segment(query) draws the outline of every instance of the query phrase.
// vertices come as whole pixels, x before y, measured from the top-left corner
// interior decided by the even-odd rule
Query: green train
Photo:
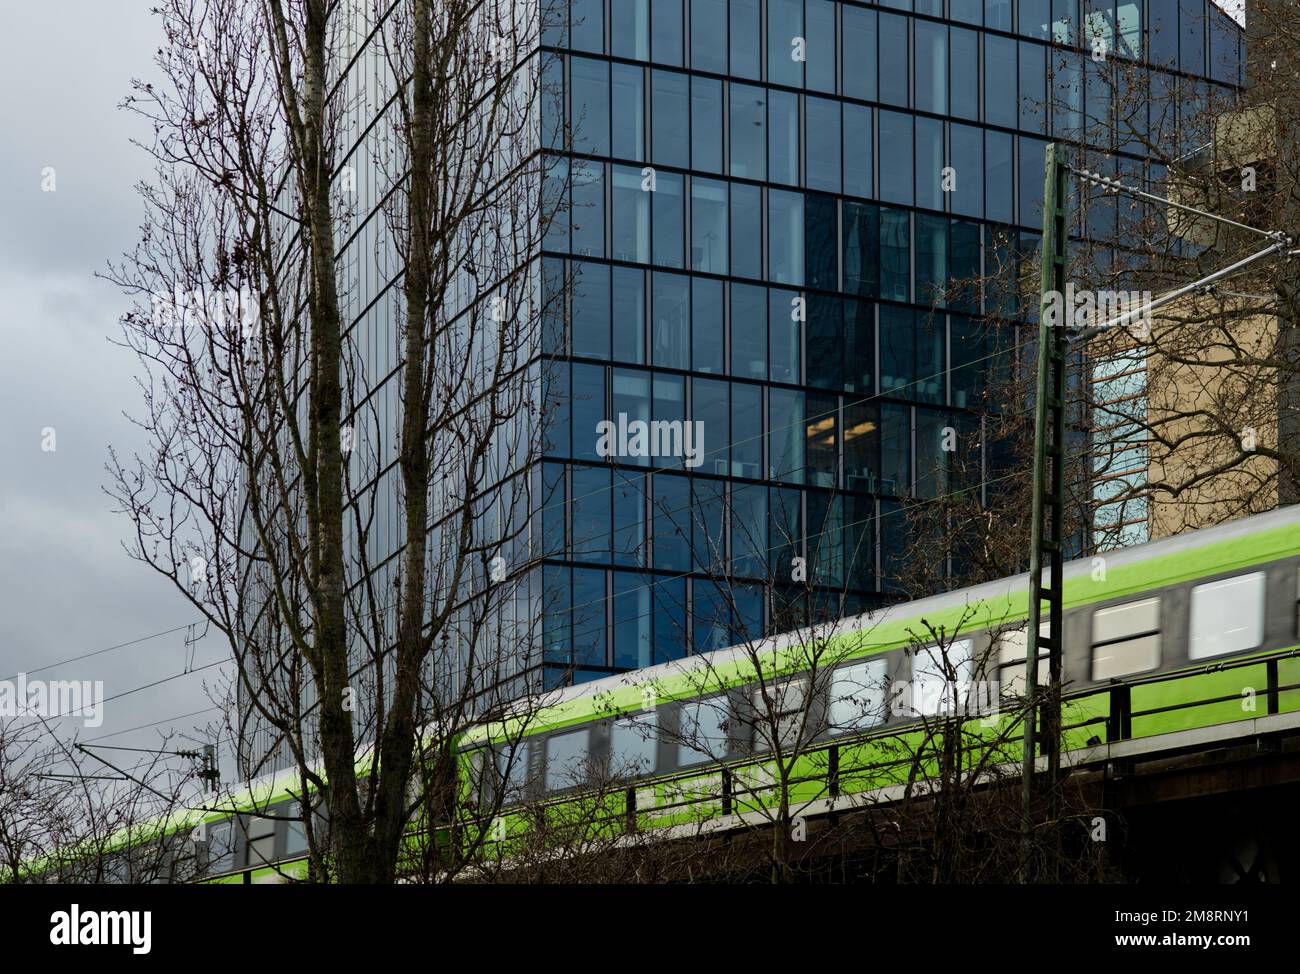
[[[975,746],[1001,749],[1008,764],[1020,758],[1018,701],[1026,657],[1027,575],[1021,575],[844,619],[832,628],[790,633],[556,691],[509,717],[474,727],[458,739],[462,815],[457,823],[421,823],[418,833],[444,843],[472,843],[481,855],[507,857],[546,821],[575,821],[604,835],[676,836],[705,824],[714,831],[762,818],[781,797],[792,813],[809,814],[846,808],[880,794],[917,769],[917,742],[937,724],[963,713]],[[1273,715],[1300,713],[1300,508],[1288,508],[1071,563],[1064,569],[1063,744],[1067,758],[1110,741],[1149,738]],[[170,818],[163,845],[176,848],[171,878],[219,882],[283,881],[304,877],[306,843],[298,812],[295,772],[253,782],[220,812],[193,810]],[[127,865],[133,853],[125,839],[120,856]]]

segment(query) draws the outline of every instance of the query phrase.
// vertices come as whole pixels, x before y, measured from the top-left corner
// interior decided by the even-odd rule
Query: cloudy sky
[[[128,455],[143,442],[122,413],[138,408],[134,356],[111,344],[127,300],[93,273],[134,243],[142,211],[132,185],[149,174],[147,157],[128,140],[149,134],[139,122],[116,108],[134,76],[149,78],[160,32],[145,0],[49,0],[39,3],[4,2],[0,46],[0,223],[0,416],[0,680],[196,621],[197,615],[164,581],[123,554],[129,524],[103,492],[108,445]],[[102,727],[81,729],[81,720],[61,720],[61,728],[114,745],[155,746],[161,729],[191,730],[214,715],[172,719],[210,706],[202,684],[222,672],[218,666],[107,702]],[[104,680],[106,698],[185,672],[185,629],[37,674],[42,679]],[[221,658],[222,645],[211,637],[194,649],[195,666]],[[42,191],[43,169],[54,169],[54,190]],[[54,451],[42,450],[45,428],[54,430]],[[115,733],[158,721],[163,723],[127,733]]]

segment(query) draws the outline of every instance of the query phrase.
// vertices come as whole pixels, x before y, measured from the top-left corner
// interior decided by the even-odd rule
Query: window
[[[610,350],[610,269],[607,264],[585,263],[576,263],[572,294],[572,352],[573,356],[608,359]]]
[[[1016,41],[990,34],[984,34],[985,52],[984,115],[988,123],[1014,129],[1017,123],[1017,107],[1015,99],[1008,97],[1008,93],[1017,91],[1017,48]]]
[[[690,570],[690,548],[691,525],[689,501],[689,481],[684,478],[657,472],[654,476],[653,522],[654,526],[654,563],[656,568],[679,572]]]
[[[843,386],[844,345],[842,304],[840,299],[817,294],[807,296],[807,317],[808,365],[807,384],[820,388],[838,390]]]
[[[570,46],[575,49],[601,54],[604,48],[604,5],[602,0],[569,0]]]
[[[613,107],[612,152],[615,157],[636,160],[646,159],[644,140],[644,73],[643,68],[616,63],[612,65],[612,99]]]
[[[684,275],[657,272],[653,274],[652,297],[652,361],[654,365],[685,370],[689,367],[689,279]]]
[[[769,293],[769,317],[770,355],[769,374],[772,381],[795,384],[800,383],[802,355],[801,331],[800,296],[795,292],[773,289]]]
[[[606,654],[607,639],[606,628],[606,573],[600,570],[574,568],[573,573],[572,633],[573,663],[576,667],[596,666],[604,667],[607,661]]]
[[[693,277],[691,284],[692,292],[692,369],[697,372],[719,374],[723,373],[723,282]]]
[[[890,403],[881,404],[881,470],[880,493],[903,497],[911,492],[911,436],[909,407]],[[882,372],[882,389],[885,377]],[[882,335],[882,360],[883,356],[883,339]]]
[[[574,498],[582,498],[581,503],[572,504],[573,558],[578,561],[608,563],[610,557],[611,535],[611,469],[606,466],[575,466],[572,471],[572,478]]]
[[[1019,125],[1021,129],[1043,134],[1047,132],[1046,55],[1047,47],[1027,42],[1019,42]]]
[[[846,96],[866,101],[875,101],[877,89],[876,67],[877,63],[876,11],[850,5],[842,5],[843,31],[842,39],[843,91]]]
[[[692,167],[697,170],[713,173],[721,173],[723,160],[722,145],[722,83],[716,80],[696,77],[691,78],[692,109],[691,114],[692,152]]]
[[[1160,663],[1159,598],[1150,598],[1095,611],[1092,620],[1092,680],[1107,680],[1156,668]]]
[[[840,121],[840,106],[838,102],[809,96],[806,100],[806,185],[810,188],[839,194],[841,188]]]
[[[684,195],[684,178],[680,173],[658,172],[655,189],[652,195],[653,239],[653,262],[657,267],[683,268],[683,245],[685,229]]]
[[[587,778],[588,731],[584,730],[551,736],[546,742],[546,787],[548,791],[558,791],[582,784]]]
[[[947,26],[918,20],[915,27],[916,37],[915,89],[916,93],[916,108],[937,114],[946,114],[948,109],[947,103],[948,85],[947,75],[948,63],[947,45],[948,41]]]
[[[275,861],[275,820],[250,815],[246,822],[246,865],[257,866]]]
[[[727,45],[719,42],[727,36],[727,0],[693,0],[690,6],[691,18],[691,60],[693,69],[721,74],[727,73]]]
[[[617,56],[643,61],[649,60],[649,0],[621,0],[612,4],[612,29],[613,53]]]
[[[609,91],[610,79],[608,62],[577,57],[571,59],[571,118],[574,148],[577,152],[608,156],[610,147],[609,124]]]
[[[778,90],[768,90],[769,110],[768,139],[768,179],[772,182],[799,186],[799,96]]]
[[[1004,133],[985,131],[985,213],[988,220],[1010,224],[1013,217],[1012,203],[1013,181],[1013,137]],[[1042,160],[1037,168],[1042,172]]]
[[[572,226],[572,251],[575,255],[605,257],[605,229],[604,164],[597,162],[574,160],[572,164],[572,211],[570,215]]]
[[[917,117],[915,121],[916,129],[915,167],[916,173],[916,205],[936,210],[945,209],[943,188],[944,182],[944,123],[937,120]]]
[[[496,746],[498,780],[503,787],[502,802],[506,804],[519,801],[522,797],[528,780],[528,766],[530,742],[525,741],[514,744],[504,742]]]
[[[955,640],[946,646],[937,645],[917,650],[912,659],[912,709],[923,717],[957,712],[966,706],[973,676],[972,640]]]
[[[795,38],[804,37],[803,20],[803,0],[767,0],[768,55],[767,60],[768,80],[774,83],[795,87],[803,87],[803,62],[793,59]]]
[[[879,468],[879,406],[874,403],[853,402],[845,405],[845,426],[844,437],[846,490],[877,493],[877,472]]]
[[[880,13],[879,19],[879,98],[883,103],[908,108],[909,62],[908,18],[892,14]]]
[[[657,731],[657,714],[652,712],[616,720],[610,726],[610,740],[609,773],[615,777],[633,777],[653,773],[656,767]]]
[[[772,282],[799,285],[803,283],[804,269],[804,228],[803,197],[800,193],[770,189],[768,193],[769,212],[768,235],[768,277]]]
[[[692,221],[691,266],[693,270],[722,275],[728,272],[728,225],[727,184],[721,181],[696,178],[692,180]]]
[[[776,388],[769,390],[769,479],[800,483],[803,479],[804,460],[803,421],[803,393]]]
[[[907,211],[881,207],[880,213],[880,296],[889,300],[908,301],[911,295],[910,219]]]
[[[755,80],[760,77],[760,23],[760,0],[731,0],[729,24],[731,75]]]
[[[613,357],[620,362],[640,364],[645,363],[644,348],[644,334],[646,315],[645,273],[641,269],[616,267],[613,270],[613,318],[614,324]]]
[[[651,57],[657,63],[681,66],[683,62],[683,27],[682,0],[651,0]]]
[[[657,577],[650,590],[653,603],[653,655],[651,663],[658,664],[685,656],[687,644],[686,611],[686,580],[682,578],[669,578]]]
[[[651,628],[652,620],[650,579],[643,575],[625,572],[616,572],[613,577],[614,591],[613,601],[614,665],[621,668],[639,668],[651,665]],[[644,493],[637,499],[643,502]]]
[[[730,86],[730,135],[731,147],[730,174],[737,177],[762,180],[766,175],[765,159],[766,155],[766,95],[764,89],[746,85],[734,84]]]
[[[759,187],[734,183],[731,187],[731,224],[730,228],[732,276],[756,279],[762,278],[762,228],[761,191]]]
[[[235,846],[231,819],[208,825],[208,864],[207,871],[210,876],[233,870],[235,866]]]
[[[835,21],[837,4],[830,0],[807,0],[807,17],[804,34],[806,41],[805,85],[812,90],[834,93],[836,88],[836,50]]]
[[[880,111],[879,116],[881,146],[889,146],[888,151],[882,151],[880,170],[880,195],[882,200],[909,205],[913,204],[913,116],[887,111]]]
[[[954,27],[951,31],[951,112],[953,116],[975,121],[979,119],[979,36],[977,32]]]
[[[838,423],[837,398],[810,394],[807,398],[807,416],[805,422],[806,444],[805,452],[806,460],[807,482],[816,486],[835,487],[838,464]]]
[[[650,218],[649,193],[642,189],[642,176],[639,170],[620,166],[613,166],[613,191],[612,256],[618,260],[643,263],[649,263],[649,232]]]
[[[1199,585],[1192,589],[1189,658],[1199,659],[1257,648],[1263,641],[1265,578],[1263,571]]]
[[[759,379],[767,379],[767,338],[768,334],[767,311],[767,291],[761,287],[734,283],[731,287],[731,375]]]
[[[1023,625],[1017,629],[1004,631],[996,635],[998,672],[1001,695],[1005,697],[1019,697],[1025,695],[1025,667],[1028,651],[1027,626]],[[1045,686],[1050,680],[1050,660],[1045,650],[1040,650],[1037,677],[1037,685]],[[1048,623],[1041,623],[1039,635],[1046,636],[1050,627]]]
[[[870,728],[883,722],[886,718],[887,660],[881,659],[839,667],[832,678],[829,719],[832,732],[839,733]]]
[[[692,380],[692,421],[703,422],[704,454],[700,472],[723,475],[728,471],[730,433],[728,391],[728,384],[723,381],[696,378]]]
[[[812,731],[812,726],[804,727],[808,695],[807,678],[798,677],[789,680],[771,681],[765,687],[756,687],[751,694],[755,725],[754,743],[757,748],[768,750],[784,749],[797,747],[805,735]]]
[[[727,696],[720,695],[704,700],[684,703],[679,712],[679,726],[678,765],[685,766],[725,758],[727,754]]]
[[[844,289],[847,293],[865,297],[874,297],[878,290],[878,277],[880,220],[879,209],[874,206],[846,201],[843,205],[843,259]]]
[[[655,165],[685,168],[689,167],[689,109],[688,96],[689,76],[681,73],[656,70],[652,72],[652,158]]]
[[[870,199],[873,195],[873,167],[872,152],[873,142],[871,109],[846,102],[843,106],[843,171],[844,193]]]
[[[947,194],[953,213],[974,217],[983,216],[984,188],[984,158],[983,129],[952,123],[950,127],[950,164],[953,170],[955,184]]]

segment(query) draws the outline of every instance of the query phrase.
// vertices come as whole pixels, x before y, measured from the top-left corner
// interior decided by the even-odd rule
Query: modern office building
[[[543,288],[564,298],[544,348],[550,445],[538,472],[526,613],[538,617],[546,686],[580,682],[727,645],[828,613],[853,613],[897,598],[896,577],[908,558],[906,504],[969,488],[991,503],[1010,462],[983,435],[990,375],[1032,355],[1020,342],[995,341],[980,318],[1037,314],[1035,256],[1041,224],[1044,148],[1051,139],[1090,143],[1092,168],[1158,180],[1122,132],[1112,94],[1116,65],[1141,65],[1141,83],[1193,105],[1213,87],[1239,84],[1241,31],[1206,0],[596,0],[527,0],[541,7],[539,118],[541,148],[556,159],[542,193],[564,209],[542,242]],[[381,209],[393,180],[384,138],[393,124],[391,73],[370,3],[353,0],[346,7],[336,99],[344,123],[338,175],[353,195],[337,252],[350,334],[366,358],[367,400],[393,427],[380,444],[371,561],[382,574],[399,547],[393,445],[399,421],[401,265]],[[275,744],[253,721],[247,768]],[[1105,213],[1093,213],[1088,232],[1105,234]]]

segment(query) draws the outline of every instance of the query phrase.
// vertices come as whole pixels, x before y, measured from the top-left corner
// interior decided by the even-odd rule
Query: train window
[[[1189,659],[1201,659],[1256,648],[1263,642],[1265,578],[1263,571],[1198,585],[1192,589]]]
[[[497,746],[497,782],[503,787],[502,804],[508,804],[521,800],[528,778],[528,763],[530,746],[528,741],[521,742],[503,742]]]
[[[287,824],[286,856],[292,856],[304,854],[308,848],[305,825],[301,819],[290,819]]]
[[[246,865],[253,866],[266,864],[274,861],[275,820],[253,816],[248,821],[246,826],[247,848]]]
[[[972,641],[965,639],[950,642],[947,646],[936,645],[917,650],[912,658],[911,707],[918,715],[931,716],[952,712],[965,706],[973,674]]]
[[[832,681],[829,719],[832,732],[839,733],[870,728],[885,720],[887,669],[886,659],[879,659],[845,666],[836,670]]]
[[[218,874],[228,872],[234,868],[235,850],[231,820],[207,824],[209,866],[208,870],[210,874]]]
[[[998,674],[1001,695],[1005,697],[1018,697],[1024,695],[1024,671],[1028,651],[1027,640],[1027,624],[1020,628],[999,633],[996,638],[998,650]],[[1047,651],[1040,648],[1037,678],[1038,686],[1046,685],[1050,678],[1050,669]],[[1040,636],[1046,636],[1049,630],[1049,624],[1043,622],[1040,626]]]
[[[657,713],[652,712],[632,717],[623,718],[613,722],[610,733],[610,748],[609,773],[615,778],[634,777],[651,773],[656,769],[657,729]]]
[[[755,688],[751,695],[757,744],[769,750],[794,747],[798,744],[803,727],[807,696],[807,684],[803,678],[794,678],[789,680],[768,682],[766,689],[766,701],[763,688]],[[772,739],[775,730],[775,747]]]
[[[586,728],[578,731],[550,736],[546,742],[546,786],[548,791],[556,791],[580,785],[587,779],[588,740],[589,733]]]
[[[1095,611],[1092,620],[1092,679],[1104,680],[1154,669],[1160,662],[1159,598],[1150,598]]]
[[[685,766],[725,758],[727,753],[727,696],[721,695],[704,700],[688,702],[681,707],[679,726],[678,765]]]

